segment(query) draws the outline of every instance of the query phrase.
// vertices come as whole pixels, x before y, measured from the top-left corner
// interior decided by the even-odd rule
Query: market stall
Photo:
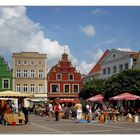
[[[22,103],[24,100],[24,98],[31,98],[35,95],[28,93],[23,93],[11,91],[2,91],[4,92],[0,92],[0,98],[3,100],[7,99],[6,100],[8,101],[6,101],[4,106],[1,106],[4,108],[2,109],[6,111],[3,112],[3,120],[5,124],[10,124],[15,125],[21,123],[22,125],[23,121],[24,123],[25,117],[23,113],[19,113],[21,112],[17,109],[18,110],[11,110],[11,106],[13,108],[13,106],[11,105],[14,105],[13,103],[11,104],[9,101],[11,101],[11,98],[13,98],[21,101]],[[14,106],[18,108],[19,107],[18,104],[17,102],[17,105]],[[8,98],[9,100],[7,100]]]
[[[10,124],[14,125],[23,124],[25,120],[25,118],[24,114],[20,115],[19,114],[15,114],[9,113],[11,114],[4,114],[4,120],[6,124]]]

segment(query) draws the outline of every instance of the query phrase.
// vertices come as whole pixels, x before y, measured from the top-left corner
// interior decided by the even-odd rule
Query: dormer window
[[[38,66],[42,66],[42,62],[40,60],[38,63]]]
[[[69,74],[69,80],[74,80],[74,75],[73,74]]]
[[[25,60],[23,64],[25,65],[28,65],[28,62],[26,61]]]
[[[23,63],[21,61],[17,61],[17,65],[21,65]]]
[[[62,80],[62,74],[57,74],[56,76],[56,80]]]
[[[33,61],[31,61],[31,65],[35,65],[35,62]]]
[[[113,58],[115,58],[115,56],[117,55],[113,54]]]

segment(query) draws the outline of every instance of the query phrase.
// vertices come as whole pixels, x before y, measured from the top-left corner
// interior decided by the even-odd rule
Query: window
[[[52,92],[58,92],[59,90],[59,86],[57,85],[53,85],[51,86]]]
[[[104,68],[103,71],[103,75],[106,75],[106,68]]]
[[[30,74],[30,78],[35,78],[35,71],[33,70],[31,70]]]
[[[113,54],[113,58],[117,55]]]
[[[74,93],[78,93],[78,85],[74,85],[73,87],[74,91]]]
[[[69,93],[70,89],[70,86],[68,85],[64,85],[64,91],[65,93]]]
[[[36,85],[32,84],[31,83],[30,92],[35,92],[35,86]]]
[[[17,84],[16,87],[16,92],[21,92],[21,84]]]
[[[128,63],[125,63],[125,70],[128,70]]]
[[[39,66],[42,66],[42,62],[40,60],[38,63]]]
[[[43,88],[43,84],[39,84],[38,91],[39,93],[43,93],[44,89]]]
[[[17,65],[21,65],[22,64],[21,61],[17,61]]]
[[[116,73],[117,71],[116,66],[113,66],[113,73]]]
[[[21,77],[21,70],[19,69],[17,69],[16,73],[16,77],[19,78]]]
[[[31,65],[35,65],[35,62],[33,61],[30,62]]]
[[[43,70],[39,70],[39,72],[38,76],[40,79],[43,78]]]
[[[122,72],[123,70],[123,64],[120,64],[119,67],[119,71]]]
[[[110,67],[108,67],[107,70],[107,74],[110,74]]]
[[[10,80],[8,79],[3,79],[3,89],[9,89],[10,87]]]
[[[26,61],[25,60],[23,64],[25,65],[28,65],[28,62]]]
[[[74,75],[73,74],[69,74],[69,80],[74,80]]]
[[[56,77],[57,80],[61,80],[62,78],[62,74],[57,74]]]
[[[28,88],[27,84],[24,84],[23,87],[23,92],[28,92]]]
[[[23,74],[25,79],[26,78],[28,77],[28,71],[26,70],[25,69]]]

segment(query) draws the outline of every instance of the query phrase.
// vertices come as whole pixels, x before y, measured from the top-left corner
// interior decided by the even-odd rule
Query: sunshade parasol
[[[86,99],[86,101],[90,101],[99,102],[104,100],[104,98],[101,94],[97,94],[99,95],[96,95],[90,98]]]
[[[140,100],[140,96],[135,95],[128,93],[122,93],[122,94],[115,96],[111,98],[108,99],[110,100]]]

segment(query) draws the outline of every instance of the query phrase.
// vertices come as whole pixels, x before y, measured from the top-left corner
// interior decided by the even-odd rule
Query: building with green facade
[[[14,89],[13,88],[13,83],[12,72],[9,67],[8,64],[7,64],[2,56],[0,56],[0,91],[5,91]]]

